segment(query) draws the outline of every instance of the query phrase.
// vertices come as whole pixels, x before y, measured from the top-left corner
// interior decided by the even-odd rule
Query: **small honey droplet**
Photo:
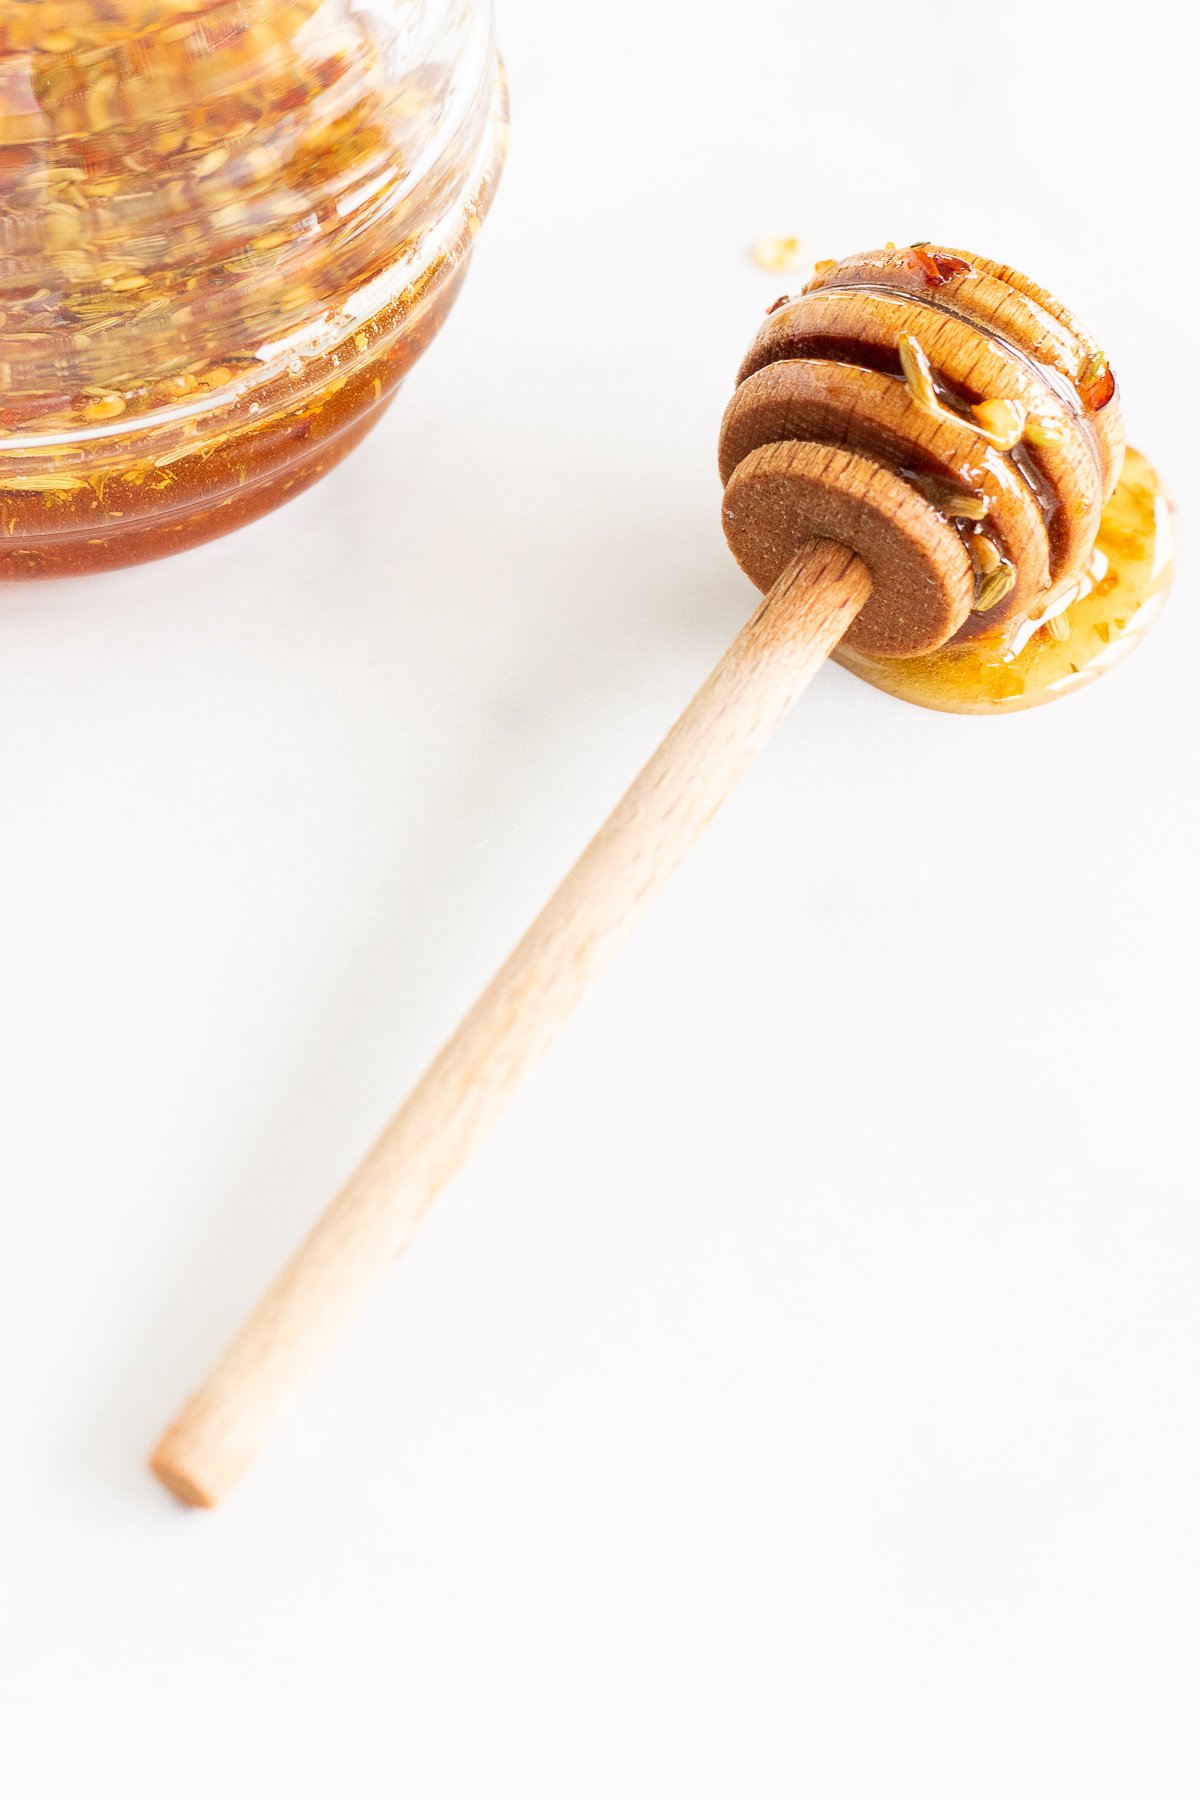
[[[793,235],[768,235],[758,240],[753,249],[753,259],[760,268],[777,273],[791,272],[801,267],[804,260],[802,239]]]

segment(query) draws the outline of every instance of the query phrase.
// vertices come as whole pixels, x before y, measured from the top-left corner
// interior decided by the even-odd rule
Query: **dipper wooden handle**
[[[525,1075],[561,1028],[869,598],[872,583],[863,561],[842,546],[815,541],[797,554],[509,959],[158,1445],[150,1465],[169,1489],[189,1504],[211,1507],[225,1495],[260,1449],[283,1406],[315,1363],[323,1358],[405,1248],[436,1195],[483,1138]]]

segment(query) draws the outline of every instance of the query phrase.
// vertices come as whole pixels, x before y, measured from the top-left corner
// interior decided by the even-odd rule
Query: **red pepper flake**
[[[1097,356],[1086,365],[1079,382],[1078,389],[1082,403],[1089,412],[1098,412],[1107,406],[1115,394],[1116,383],[1112,370],[1103,356]]]
[[[907,258],[910,267],[923,276],[928,286],[939,287],[954,277],[969,271],[973,265],[964,258],[930,252],[924,244],[909,247]]]
[[[784,294],[777,299],[766,309],[768,317],[773,314],[784,306],[790,303],[791,296]]]

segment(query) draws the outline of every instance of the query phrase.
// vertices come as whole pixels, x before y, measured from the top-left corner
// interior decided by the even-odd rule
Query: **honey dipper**
[[[720,433],[725,529],[734,556],[766,597],[553,897],[157,1447],[151,1466],[172,1492],[193,1505],[215,1505],[256,1455],[280,1409],[406,1248],[430,1203],[475,1147],[810,680],[841,642],[874,659],[911,658],[1037,617],[1088,565],[1103,507],[1120,477],[1125,442],[1114,381],[1100,349],[1067,308],[1013,268],[923,244],[824,264],[801,297],[773,307],[748,354]]]

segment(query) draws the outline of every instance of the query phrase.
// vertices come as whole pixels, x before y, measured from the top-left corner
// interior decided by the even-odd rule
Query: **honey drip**
[[[1172,507],[1155,469],[1141,453],[1128,449],[1119,484],[1103,512],[1095,546],[1083,577],[1053,593],[1040,617],[1011,622],[1006,633],[946,646],[928,656],[893,660],[869,658],[844,645],[835,654],[840,664],[882,690],[917,705],[946,712],[980,714],[1021,710],[1059,699],[1098,678],[1139,643],[1161,612],[1173,574],[1174,530]]]

